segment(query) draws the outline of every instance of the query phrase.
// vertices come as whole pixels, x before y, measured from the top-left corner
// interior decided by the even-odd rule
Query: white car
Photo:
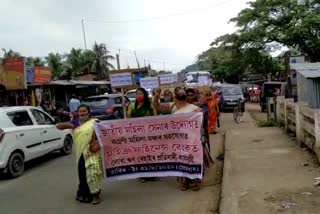
[[[64,130],[62,131],[57,129],[55,120],[47,113],[36,107],[29,107],[0,107],[0,171],[5,171],[11,177],[17,177],[23,174],[24,168],[24,164],[25,162],[39,157],[56,150],[60,150],[65,155],[70,154],[72,151],[73,138],[71,130]]]
[[[132,90],[129,90],[126,94],[126,95],[130,101],[131,102],[135,102],[136,96],[136,89]],[[152,99],[152,90],[150,89],[146,89],[146,90],[148,94],[149,99]]]

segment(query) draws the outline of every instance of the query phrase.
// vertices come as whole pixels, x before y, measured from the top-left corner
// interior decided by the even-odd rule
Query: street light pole
[[[85,48],[87,50],[86,36],[85,33],[84,24],[84,20],[83,19],[81,20],[82,26],[83,36]]]

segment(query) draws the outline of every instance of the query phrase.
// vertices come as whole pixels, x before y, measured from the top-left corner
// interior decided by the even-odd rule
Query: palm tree
[[[45,62],[42,58],[38,57],[35,57],[33,60],[34,67],[35,66],[45,66]]]
[[[52,73],[52,79],[54,79],[58,78],[63,71],[63,56],[58,53],[49,53],[47,57],[46,58],[47,64],[48,62],[48,67],[51,69]]]
[[[4,56],[2,57],[6,58],[10,58],[19,57],[22,55],[18,52],[16,52],[11,49],[10,49],[7,51],[6,49],[2,48],[3,53],[4,51]]]
[[[26,65],[31,66],[37,66],[42,67],[40,66],[45,66],[45,62],[42,58],[38,57],[27,57],[26,60]]]
[[[110,69],[114,69],[114,66],[108,61],[116,59],[111,55],[107,55],[110,53],[107,49],[105,44],[99,44],[95,43],[92,51],[85,51],[89,53],[86,53],[86,54],[89,58],[91,62],[91,63],[87,65],[91,66],[89,68],[91,72],[97,73],[97,75],[99,79],[103,79],[108,77],[109,71]]]
[[[80,74],[83,72],[83,59],[82,55],[83,53],[82,49],[78,49],[72,48],[69,54],[66,55],[66,61],[64,67],[65,65],[65,72],[63,72],[63,76],[64,76],[68,79],[70,79],[75,76],[75,75]]]

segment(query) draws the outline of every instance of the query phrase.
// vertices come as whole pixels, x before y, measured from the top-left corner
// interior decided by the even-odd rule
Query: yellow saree
[[[102,172],[102,164],[101,155],[100,151],[93,153],[89,150],[90,145],[94,132],[94,126],[95,120],[92,119],[75,129],[74,133],[75,143],[75,148],[77,164],[82,154],[85,161],[85,163],[87,182],[91,193],[94,194],[99,192],[101,188],[103,175]]]

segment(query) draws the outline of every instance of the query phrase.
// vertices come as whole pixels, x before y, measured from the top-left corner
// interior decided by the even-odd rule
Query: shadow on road
[[[28,173],[26,172],[31,171],[40,167],[45,166],[51,163],[51,161],[55,160],[55,159],[63,157],[63,155],[58,151],[57,151],[45,155],[41,157],[34,159],[25,163],[25,169],[23,174]],[[12,179],[3,172],[0,172],[0,181],[3,180],[8,180]]]

